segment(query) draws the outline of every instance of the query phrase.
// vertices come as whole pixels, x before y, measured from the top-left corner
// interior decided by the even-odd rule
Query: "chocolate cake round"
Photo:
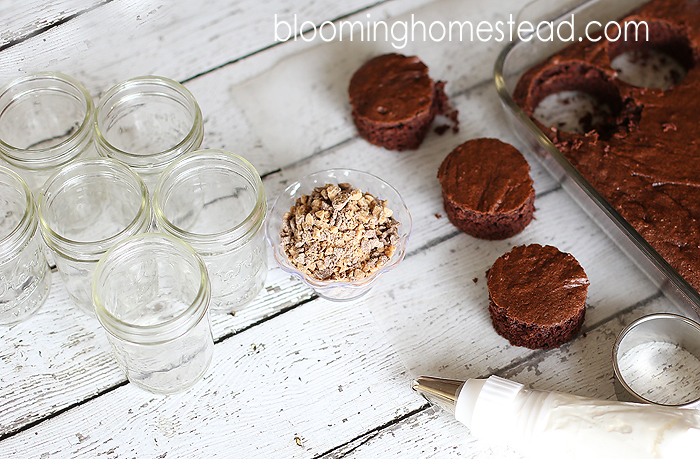
[[[352,117],[360,135],[373,144],[392,150],[416,149],[420,145],[428,131],[436,115],[450,112],[452,118],[456,123],[456,111],[452,110],[444,91],[444,81],[434,82],[428,75],[428,67],[417,57],[391,53],[376,57],[370,60],[357,70],[350,81],[349,90],[350,101],[353,108]]]
[[[583,269],[572,255],[560,251],[555,247],[533,244],[515,247],[496,261],[488,272],[487,281],[490,302],[489,309],[494,329],[512,344],[533,349],[556,347],[572,339],[579,331],[583,323],[585,315],[585,303],[589,282]]]
[[[505,239],[522,231],[533,218],[535,193],[528,163],[519,151],[512,146],[497,139],[480,138],[470,140],[457,147],[447,156],[439,167],[438,175],[442,188],[444,208],[451,223],[466,233],[479,238],[493,240]]]

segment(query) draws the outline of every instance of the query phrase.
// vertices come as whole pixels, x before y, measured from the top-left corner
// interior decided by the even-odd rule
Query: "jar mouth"
[[[92,141],[93,122],[95,107],[91,96],[83,85],[75,79],[67,75],[56,72],[40,72],[17,78],[0,89],[0,125],[4,116],[8,116],[8,110],[17,107],[23,102],[30,99],[48,95],[59,96],[76,102],[80,105],[84,115],[73,132],[60,134],[55,137],[66,137],[55,143],[51,142],[45,147],[39,146],[42,142],[24,147],[20,147],[0,135],[0,153],[13,165],[20,168],[32,170],[39,170],[61,166],[79,155]]]
[[[13,171],[0,165],[0,183],[4,186],[10,186],[18,190],[24,195],[25,201],[22,217],[6,235],[0,239],[0,262],[14,256],[28,243],[31,237],[35,233],[38,223],[36,217],[36,212],[32,193],[22,178]]]
[[[231,250],[242,245],[254,236],[262,226],[266,212],[266,199],[262,180],[253,165],[241,156],[223,150],[207,149],[187,154],[166,168],[156,186],[152,202],[155,219],[159,228],[166,232],[184,240],[193,246],[196,250],[200,248],[205,249],[209,244],[225,245],[227,250]],[[188,186],[188,178],[195,177],[203,171],[216,171],[232,176],[239,176],[252,186],[255,191],[255,202],[250,211],[241,221],[226,229],[209,233],[193,232],[182,228],[168,217],[166,209],[170,200],[179,186]]]
[[[46,182],[39,197],[38,217],[44,239],[50,248],[66,259],[82,262],[97,262],[104,253],[120,241],[143,230],[150,224],[151,216],[150,202],[147,188],[142,179],[124,164],[111,158],[88,158],[78,160],[64,167],[53,174]],[[107,237],[84,241],[74,240],[60,233],[52,226],[51,207],[57,199],[66,199],[60,196],[61,192],[83,178],[95,181],[106,178],[117,180],[122,184],[127,184],[133,193],[140,196],[138,207],[132,220],[122,228]]]
[[[203,139],[203,121],[200,107],[191,92],[178,82],[164,77],[156,76],[141,76],[124,81],[114,86],[103,95],[97,105],[94,118],[95,136],[98,151],[101,155],[121,160],[141,173],[158,173],[180,155],[199,147]],[[140,152],[128,149],[109,140],[109,131],[113,123],[149,103],[143,99],[170,101],[187,113],[191,118],[191,125],[182,138],[166,148],[155,151]],[[112,115],[116,117],[111,124],[107,123]]]
[[[210,283],[205,265],[200,256],[185,242],[167,234],[157,233],[144,233],[129,237],[107,251],[97,265],[92,279],[92,294],[94,307],[98,318],[104,328],[115,337],[139,344],[149,345],[160,344],[177,339],[201,321],[209,311],[209,303],[211,298]],[[158,323],[143,325],[137,324],[120,319],[108,309],[101,295],[102,286],[118,264],[129,264],[141,258],[145,252],[155,252],[159,250],[173,250],[187,259],[190,264],[194,265],[199,273],[199,283],[196,294],[188,306],[173,317]]]

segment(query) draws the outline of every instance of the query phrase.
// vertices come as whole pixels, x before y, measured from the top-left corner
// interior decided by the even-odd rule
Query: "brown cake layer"
[[[350,102],[353,108],[352,117],[360,135],[372,143],[393,150],[416,149],[422,142],[437,114],[448,114],[456,124],[457,111],[451,108],[444,90],[445,81],[434,82],[428,75],[428,67],[415,56],[408,57],[400,54],[386,54],[371,59],[356,71],[350,82],[349,89]]]
[[[534,244],[516,247],[496,260],[486,276],[490,302],[489,309],[494,329],[514,345],[527,347],[532,349],[556,347],[572,339],[579,331],[583,323],[585,315],[585,302],[589,281],[583,269],[572,255],[561,252],[556,247]]]
[[[441,183],[444,207],[451,223],[466,233],[479,238],[493,240],[504,239],[519,233],[529,224],[533,217],[535,193],[528,163],[519,151],[512,146],[497,139],[480,138],[470,140],[455,148],[443,161],[438,170],[438,178]]]
[[[536,122],[557,147],[585,177],[610,203],[696,290],[700,290],[700,69],[697,65],[700,42],[700,3],[694,1],[656,0],[645,5],[623,20],[645,21],[649,26],[650,40],[609,42],[602,36],[598,42],[583,41],[567,48],[529,70],[520,80],[514,93],[515,101],[531,116],[540,101],[547,95],[565,90],[578,90],[588,93],[611,108],[611,115],[584,134],[567,133]],[[688,72],[683,79],[668,90],[635,87],[619,80],[610,62],[624,51],[651,49],[675,58]]]

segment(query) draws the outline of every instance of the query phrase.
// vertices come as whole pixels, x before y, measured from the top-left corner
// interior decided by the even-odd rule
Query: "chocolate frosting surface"
[[[560,251],[555,247],[532,244],[516,247],[496,260],[488,273],[487,283],[490,297],[495,307],[506,309],[507,315],[527,324],[542,326],[549,326],[562,323],[577,315],[584,308],[589,282],[583,269],[572,255]]]
[[[376,122],[394,123],[404,120],[411,119],[422,113],[426,113],[430,111],[435,92],[434,82],[428,75],[428,67],[417,57],[392,53],[375,57],[367,62],[354,73],[349,86],[349,96],[355,112],[360,116]]]
[[[529,174],[530,168],[522,154],[512,146],[497,139],[480,138],[470,140],[455,148],[445,159],[439,167],[438,176],[444,193],[454,204],[484,213],[507,212],[520,208],[533,194],[533,182]]]

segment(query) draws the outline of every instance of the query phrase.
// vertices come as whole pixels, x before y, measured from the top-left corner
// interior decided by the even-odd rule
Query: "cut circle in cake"
[[[607,54],[611,67],[615,70],[617,79],[635,87],[668,89],[679,83],[694,65],[694,53],[689,38],[679,26],[660,19],[652,20],[632,17],[625,20],[624,24],[629,24],[610,32],[613,37],[620,37],[616,40],[607,42]]]
[[[616,117],[620,114],[624,105],[619,89],[614,83],[612,77],[598,67],[579,61],[568,61],[551,67],[541,72],[533,82],[532,89],[528,96],[526,111],[546,127],[553,127],[565,132],[585,133],[595,129],[603,135],[614,126]]]

